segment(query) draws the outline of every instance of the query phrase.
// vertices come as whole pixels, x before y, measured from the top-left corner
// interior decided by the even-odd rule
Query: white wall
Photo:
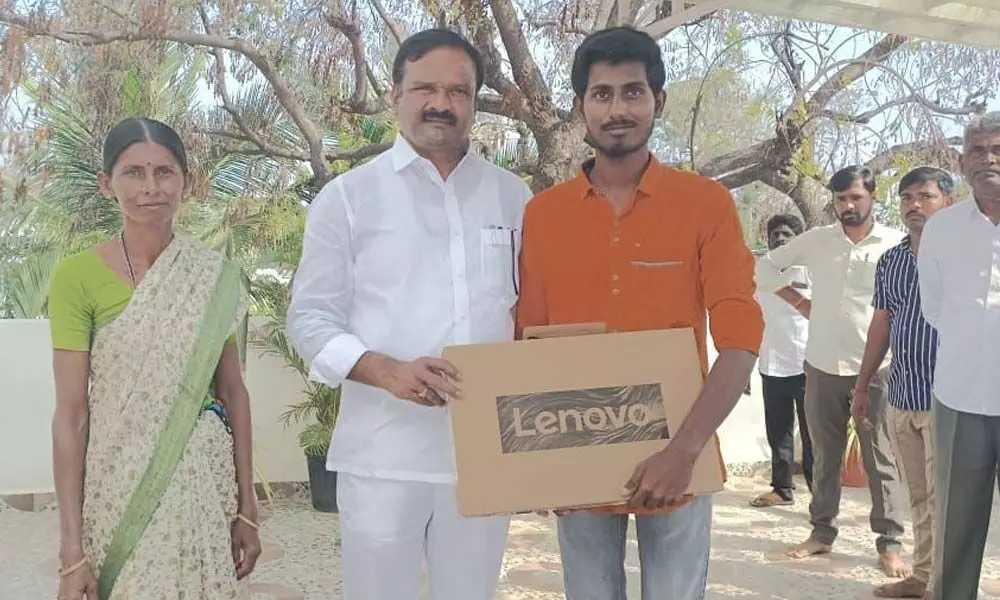
[[[47,493],[52,491],[50,422],[54,402],[48,322],[44,320],[0,320],[0,495]],[[297,444],[297,430],[284,428],[279,422],[279,417],[287,405],[293,403],[303,387],[297,374],[285,367],[278,358],[262,355],[258,350],[250,348],[247,361],[247,384],[251,395],[254,426],[256,465],[262,476],[271,482],[302,481],[307,479],[305,460]]]
[[[751,396],[743,396],[729,416],[718,430],[723,460],[727,464],[752,464],[771,460],[766,437],[763,402],[761,391],[762,386],[760,377],[755,365],[751,378]],[[708,356],[710,364],[714,363],[717,356],[710,334],[708,340]]]
[[[0,495],[43,493],[52,492],[50,422],[54,403],[48,323],[44,320],[0,320]],[[261,475],[271,482],[306,481],[307,475],[304,458],[297,444],[297,430],[286,430],[278,421],[285,407],[295,401],[302,388],[301,379],[276,358],[263,355],[251,347],[248,358],[247,382],[251,397],[255,440],[255,460]],[[723,457],[727,464],[757,463],[769,459],[764,427],[760,377],[755,372],[752,379],[752,396],[745,396],[719,430]],[[709,340],[709,359],[714,361],[715,353]]]

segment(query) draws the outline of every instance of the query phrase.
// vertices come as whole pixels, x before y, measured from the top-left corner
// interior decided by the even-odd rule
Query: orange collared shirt
[[[710,323],[712,337],[718,349],[740,349],[758,353],[764,327],[761,309],[755,300],[754,258],[746,243],[732,196],[721,184],[698,175],[667,168],[652,156],[631,204],[623,214],[617,215],[612,205],[593,188],[584,169],[574,179],[542,191],[528,203],[524,217],[520,269],[520,297],[517,309],[517,338],[527,326],[603,322],[610,331],[635,331],[690,327],[694,328],[703,374],[707,373],[706,314]],[[619,514],[632,512],[625,506],[610,506],[594,510]]]

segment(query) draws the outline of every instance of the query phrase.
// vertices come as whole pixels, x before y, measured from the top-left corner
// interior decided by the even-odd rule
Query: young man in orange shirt
[[[664,103],[665,70],[659,48],[651,37],[632,28],[614,28],[591,34],[576,51],[572,73],[576,109],[586,122],[588,143],[596,150],[596,158],[584,164],[577,177],[539,194],[528,203],[524,219],[517,334],[529,326],[603,321],[611,332],[693,327],[703,369],[707,374],[703,389],[689,415],[665,448],[638,465],[624,489],[623,505],[563,515],[558,525],[567,600],[625,599],[625,538],[630,514],[636,515],[643,600],[700,600],[704,598],[709,556],[712,509],[712,497],[685,498],[695,460],[707,443],[716,443],[715,432],[745,390],[763,335],[763,317],[754,297],[754,259],[746,244],[731,194],[721,185],[704,177],[663,167],[648,151],[648,141]],[[709,371],[706,342],[706,312],[719,356]]]

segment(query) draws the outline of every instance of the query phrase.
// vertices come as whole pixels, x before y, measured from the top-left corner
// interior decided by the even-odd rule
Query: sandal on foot
[[[779,494],[773,491],[771,491],[759,495],[750,502],[751,507],[764,508],[778,506],[787,506],[793,504],[793,500],[784,498]]]

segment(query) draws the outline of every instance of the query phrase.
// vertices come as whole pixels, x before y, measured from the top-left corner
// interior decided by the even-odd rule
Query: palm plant
[[[306,455],[312,457],[326,456],[340,406],[340,388],[331,388],[323,384],[310,381],[308,377],[309,369],[302,357],[297,354],[289,341],[285,328],[286,305],[284,297],[276,298],[272,297],[269,303],[277,308],[268,318],[259,337],[253,343],[266,354],[279,358],[286,365],[297,373],[302,379],[305,389],[301,400],[289,406],[281,417],[281,421],[287,426],[306,423],[299,436],[300,446]],[[272,285],[269,289],[271,294],[284,292],[283,286]]]
[[[50,79],[40,82],[24,82],[22,91],[38,107],[34,125],[41,143],[33,150],[15,158],[17,171],[27,174],[28,200],[16,206],[6,202],[0,209],[0,269],[6,282],[2,307],[5,316],[36,318],[44,313],[47,282],[53,267],[63,256],[89,247],[115,234],[120,229],[120,211],[99,193],[95,178],[101,167],[101,142],[108,124],[129,116],[148,115],[174,122],[188,118],[197,93],[199,77],[203,69],[199,55],[177,45],[165,48],[157,63],[144,64],[134,59],[115,72],[81,69],[80,73],[104,73],[102,83],[115,86],[114,102],[97,102],[95,85],[84,76],[65,83]]]
[[[148,115],[184,127],[198,116],[196,97],[204,66],[201,54],[170,45],[153,69],[149,64],[135,64],[121,73],[114,107],[95,108],[91,92],[81,81],[61,86],[47,82],[44,87],[25,84],[25,90],[39,108],[36,126],[44,142],[33,152],[20,158],[19,171],[30,173],[28,202],[0,204],[0,272],[6,285],[0,291],[0,316],[30,318],[43,316],[48,278],[54,265],[65,255],[88,248],[116,234],[121,225],[118,207],[100,195],[95,180],[101,164],[101,144],[106,125],[132,115]],[[304,224],[304,210],[290,190],[302,166],[215,145],[204,146],[199,138],[190,136],[192,167],[201,183],[180,213],[177,225],[242,265],[254,302],[252,311],[266,313],[270,307],[259,305],[256,284],[260,274],[286,281],[301,251],[301,234]],[[265,119],[281,112],[266,95],[250,88],[238,98],[240,110],[252,118]]]

